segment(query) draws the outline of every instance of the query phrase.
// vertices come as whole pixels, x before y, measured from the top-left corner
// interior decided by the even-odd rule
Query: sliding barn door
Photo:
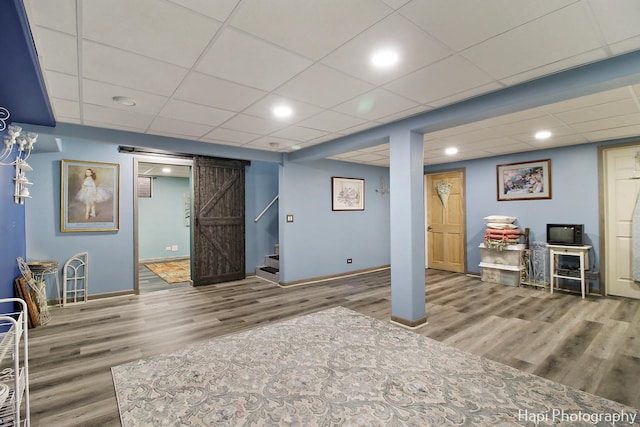
[[[194,286],[205,285],[245,278],[245,189],[244,168],[247,163],[240,161],[196,156],[194,160],[193,235],[193,269],[192,278]]]

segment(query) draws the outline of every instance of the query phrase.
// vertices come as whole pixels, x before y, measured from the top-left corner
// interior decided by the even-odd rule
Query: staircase
[[[269,255],[265,256],[265,265],[260,266],[256,267],[256,276],[260,277],[266,280],[276,283],[280,283],[279,266],[279,244],[274,244],[274,253]]]

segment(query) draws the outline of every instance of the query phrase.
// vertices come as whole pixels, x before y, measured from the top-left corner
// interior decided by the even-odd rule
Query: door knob
[[[429,225],[427,228],[427,231],[431,231],[432,229],[431,225],[430,227]]]

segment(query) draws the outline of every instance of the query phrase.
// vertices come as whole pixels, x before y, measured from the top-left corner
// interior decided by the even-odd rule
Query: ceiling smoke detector
[[[137,102],[133,99],[129,97],[121,96],[114,96],[112,99],[113,101],[122,105],[129,106],[135,106]]]

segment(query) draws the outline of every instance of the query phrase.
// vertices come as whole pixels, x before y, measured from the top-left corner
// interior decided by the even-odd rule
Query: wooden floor
[[[119,426],[119,420],[110,367],[175,349],[200,341],[339,305],[385,321],[390,318],[390,272],[386,269],[363,275],[284,289],[256,277],[241,281],[196,288],[183,288],[91,301],[85,304],[52,309],[52,321],[47,325],[30,330],[30,359],[31,413],[33,426]],[[591,297],[583,301],[579,296],[486,283],[466,275],[428,270],[426,295],[428,324],[415,331],[464,350],[640,409],[640,301],[603,297]]]

